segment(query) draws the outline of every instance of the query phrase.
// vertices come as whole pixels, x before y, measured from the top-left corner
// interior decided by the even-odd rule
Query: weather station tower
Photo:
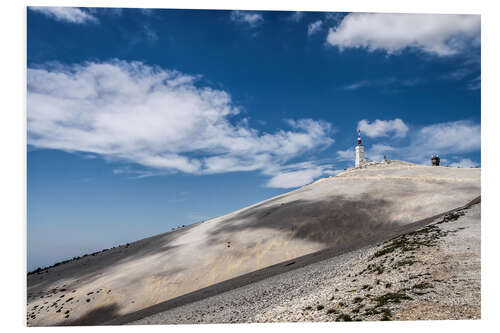
[[[358,134],[357,145],[355,148],[355,167],[360,167],[365,162],[364,153],[364,147],[362,144],[362,143],[360,131],[358,128]]]

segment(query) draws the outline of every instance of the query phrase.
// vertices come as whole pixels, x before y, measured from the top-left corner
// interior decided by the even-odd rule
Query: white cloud
[[[341,170],[335,170],[332,165],[325,163],[328,161],[305,161],[303,162],[293,163],[285,165],[271,167],[263,171],[263,174],[273,177],[267,182],[266,187],[277,188],[293,188],[305,185],[310,183],[321,176],[329,176],[337,174]]]
[[[266,186],[273,188],[290,188],[302,186],[310,183],[316,178],[324,174],[324,170],[320,167],[306,169],[280,173],[273,177],[269,180]]]
[[[439,123],[425,126],[417,130],[409,136],[409,144],[402,146],[391,146],[383,144],[373,144],[368,151],[369,158],[374,158],[381,159],[382,154],[389,153],[389,159],[401,159],[418,163],[429,164],[431,155],[434,154],[439,154],[443,163],[444,159],[448,159],[453,155],[457,155],[480,151],[481,147],[481,140],[480,125],[469,121],[462,120],[453,122]]]
[[[478,166],[478,164],[467,158],[463,159],[460,160],[460,161],[452,163],[448,166],[452,167],[469,168],[473,168]]]
[[[398,149],[394,147],[389,145],[381,144],[372,144],[368,150],[367,148],[366,154],[367,158],[373,161],[379,162],[383,160],[385,155],[388,159],[391,159],[391,157],[386,155],[390,152],[398,151],[396,150]]]
[[[426,126],[421,128],[411,135],[409,143],[404,146],[398,146],[386,151],[390,154],[389,159],[397,158],[418,163],[429,164],[431,155],[436,154],[440,155],[442,163],[451,156],[480,151],[481,147],[481,140],[480,125],[469,121],[462,120],[453,122],[439,123]],[[383,148],[375,144],[369,149],[373,151],[374,156],[383,154]]]
[[[378,120],[378,119],[371,123],[364,119],[358,122],[358,129],[360,129],[362,134],[367,136],[371,138],[382,137],[386,137],[391,134],[395,137],[405,137],[408,131],[407,126],[401,119],[397,118],[393,120]]]
[[[308,25],[308,29],[307,32],[308,36],[310,36],[320,31],[321,31],[323,23],[322,20],[318,20]]]
[[[345,150],[339,150],[335,153],[337,153],[337,160],[342,161],[354,161],[355,159],[355,153],[354,146],[353,148],[349,148]]]
[[[396,54],[407,48],[415,48],[431,54],[442,56],[452,55],[472,46],[478,46],[480,42],[480,15],[422,14],[385,14],[351,13],[343,18],[342,22],[335,28],[330,29],[327,38],[328,43],[341,49],[348,48],[365,48],[371,51],[382,50],[390,54]]]
[[[230,15],[231,20],[235,21],[235,22],[248,24],[250,27],[254,27],[263,22],[264,20],[262,14],[257,13],[249,11],[240,11],[236,10],[231,12]]]
[[[419,129],[415,129],[408,135],[409,130],[406,125],[401,126],[402,133],[409,138],[404,142],[400,140],[394,141],[387,137],[387,133],[397,133],[394,128],[380,123],[377,126],[377,121],[370,124],[374,137],[381,137],[387,140],[383,141],[371,142],[375,140],[365,140],[365,156],[370,159],[376,161],[382,161],[385,154],[389,160],[399,159],[422,164],[429,164],[432,153],[440,155],[442,164],[450,160],[457,160],[462,157],[459,155],[480,151],[481,147],[481,138],[480,125],[470,121],[462,120],[459,121],[440,123],[425,126]],[[336,160],[354,163],[355,154],[353,141],[352,147],[345,150],[338,150]],[[477,163],[471,162],[468,158],[464,158],[458,162],[454,162],[449,166],[455,166],[470,167],[477,166]]]
[[[304,154],[326,148],[335,141],[330,137],[332,127],[329,123],[310,119],[287,120],[288,129],[280,129],[273,133],[263,133],[249,126],[247,121],[230,121],[240,113],[227,92],[201,86],[197,82],[199,77],[157,67],[151,67],[139,62],[115,61],[100,63],[91,62],[80,65],[67,66],[57,65],[45,68],[28,68],[27,76],[28,90],[27,100],[28,132],[28,143],[35,147],[96,154],[108,159],[134,163],[147,170],[117,169],[117,173],[131,173],[140,177],[177,171],[198,174],[259,170],[270,177],[289,171],[286,163]],[[294,171],[319,168],[313,163],[308,165],[294,166]]]
[[[413,150],[417,152],[425,151],[428,156],[434,153],[442,155],[456,153],[466,153],[480,150],[481,144],[481,138],[480,125],[467,121],[461,121],[441,123],[424,127],[418,131],[417,135],[412,145]]]
[[[91,22],[98,22],[98,19],[94,16],[83,10],[84,9],[69,7],[29,7],[30,10],[38,12],[59,21],[81,24]]]

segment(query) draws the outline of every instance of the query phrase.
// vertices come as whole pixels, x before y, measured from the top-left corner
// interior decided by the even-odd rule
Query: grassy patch
[[[392,313],[390,309],[386,308],[383,308],[379,309],[376,307],[372,307],[374,308],[367,309],[364,314],[367,315],[377,315],[381,314],[382,315],[381,320],[384,321],[390,321],[392,317]]]
[[[364,270],[359,273],[359,274],[368,273],[372,273],[376,272],[379,275],[383,273],[384,272],[384,268],[382,264],[376,265],[378,264],[369,264]]]
[[[405,266],[412,266],[416,261],[407,258],[400,261],[399,261],[392,266],[395,268],[397,268]]]
[[[374,299],[378,302],[377,303],[376,307],[384,306],[385,305],[391,303],[399,303],[403,300],[412,300],[412,298],[405,294],[401,292],[397,292],[395,293],[388,293],[384,295],[380,296]]]
[[[385,243],[382,249],[374,253],[374,254],[370,260],[379,257],[392,253],[396,251],[405,252],[414,251],[423,246],[429,247],[435,245],[438,239],[448,234],[448,232],[442,231],[437,225],[430,225],[418,230],[395,238]],[[442,218],[444,220],[436,224],[451,221],[462,215],[457,216],[450,214]]]
[[[412,289],[424,289],[433,288],[433,285],[427,282],[422,282],[424,283],[420,283],[413,286]]]

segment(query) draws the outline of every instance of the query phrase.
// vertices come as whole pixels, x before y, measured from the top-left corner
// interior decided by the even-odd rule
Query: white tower
[[[362,144],[360,133],[360,131],[358,128],[358,136],[357,145],[355,148],[355,155],[356,153],[355,160],[355,167],[359,167],[365,162],[364,153],[364,147]]]

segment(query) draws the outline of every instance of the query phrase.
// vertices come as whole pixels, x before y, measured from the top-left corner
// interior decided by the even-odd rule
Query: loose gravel
[[[130,324],[184,324],[209,323],[290,322],[397,320],[480,319],[480,227],[481,205],[477,204],[466,209],[449,214],[421,229],[395,238],[387,242],[348,253],[279,275],[221,294],[144,318]]]

